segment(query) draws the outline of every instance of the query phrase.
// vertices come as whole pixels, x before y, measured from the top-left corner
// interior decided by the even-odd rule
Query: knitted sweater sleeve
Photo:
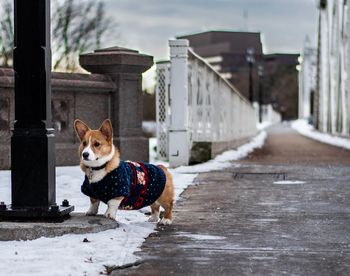
[[[93,194],[90,188],[89,180],[88,179],[86,175],[83,183],[81,187],[81,192],[87,196],[94,198]]]

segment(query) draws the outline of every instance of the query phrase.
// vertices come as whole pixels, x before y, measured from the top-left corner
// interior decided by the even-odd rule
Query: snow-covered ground
[[[71,234],[53,238],[41,238],[31,241],[0,241],[0,275],[33,275],[37,276],[58,275],[97,275],[105,270],[105,266],[122,265],[134,262],[138,259],[134,254],[139,249],[146,237],[155,230],[156,225],[148,222],[143,209],[139,211],[118,211],[117,217],[120,227],[115,229],[93,234]],[[267,134],[263,131],[250,142],[234,150],[228,151],[208,162],[194,166],[181,167],[170,170],[173,175],[176,189],[176,200],[186,187],[191,184],[199,172],[204,172],[226,168],[230,166],[230,161],[236,160],[245,156],[254,149],[262,146]],[[83,180],[83,175],[78,166],[74,167],[58,167],[56,171],[57,203],[69,198],[70,203],[75,206],[75,212],[86,212],[90,200],[79,191]],[[10,202],[10,171],[0,171],[0,201]],[[154,151],[155,139],[150,139],[151,159],[156,163]],[[106,206],[102,204],[99,213],[104,214]],[[90,242],[82,242],[86,237]],[[176,225],[176,216],[174,222]]]
[[[321,132],[315,130],[313,126],[308,124],[306,120],[300,119],[301,120],[297,120],[292,123],[292,128],[293,128],[301,134],[308,137],[321,142],[324,143],[344,148],[350,150],[350,139],[339,137],[325,133],[321,133]]]
[[[273,123],[269,121],[265,121],[261,123],[257,123],[257,128],[258,130],[262,130],[268,127],[273,124]]]

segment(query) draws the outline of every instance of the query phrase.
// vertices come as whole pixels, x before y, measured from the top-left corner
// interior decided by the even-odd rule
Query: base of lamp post
[[[2,202],[0,205],[0,221],[8,220],[12,221],[17,220],[24,221],[28,220],[32,221],[36,219],[41,220],[45,220],[54,221],[55,219],[60,220],[68,217],[70,213],[74,210],[74,206],[63,206],[53,205],[47,208],[28,208],[24,207],[18,208],[14,208],[10,205],[6,205]]]

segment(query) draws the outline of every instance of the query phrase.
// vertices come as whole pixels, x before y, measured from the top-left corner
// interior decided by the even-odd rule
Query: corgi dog
[[[80,166],[85,175],[85,179],[81,187],[81,191],[86,195],[90,197],[90,206],[85,215],[91,216],[96,215],[101,201],[107,204],[108,207],[105,213],[105,217],[115,220],[117,209],[124,209],[133,210],[142,208],[146,206],[151,206],[151,215],[148,221],[155,222],[159,222],[160,205],[164,208],[165,212],[163,217],[159,223],[165,225],[171,224],[173,219],[172,213],[174,198],[174,187],[171,174],[164,166],[156,166],[151,164],[139,162],[125,161],[120,160],[120,153],[117,147],[113,143],[113,129],[110,119],[105,119],[99,129],[95,130],[90,129],[88,125],[82,121],[77,119],[74,123],[74,129],[80,141],[79,152],[80,162]]]

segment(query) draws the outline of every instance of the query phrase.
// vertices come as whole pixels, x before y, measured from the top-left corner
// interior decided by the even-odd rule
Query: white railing
[[[282,121],[281,114],[273,109],[272,105],[270,104],[266,104],[261,106],[262,123],[266,123],[267,122],[273,124],[274,124],[278,123]],[[259,104],[255,102],[253,105],[254,106],[257,120],[261,119],[260,118],[259,116],[260,116],[259,112],[260,112],[259,108]]]
[[[333,134],[350,135],[350,94],[349,90],[350,80],[350,30],[349,1],[339,1],[331,0],[326,2],[325,6],[320,8],[318,52],[318,71],[317,84],[318,90],[316,94],[316,104],[315,117],[316,124],[321,131],[329,132]]]
[[[299,60],[301,64],[299,74],[299,96],[298,101],[299,103],[298,108],[299,118],[304,119],[310,119],[313,114],[313,104],[314,106],[313,100],[316,89],[317,60],[317,49],[311,47],[311,44],[309,38],[307,38],[304,43],[304,48],[301,56]]]
[[[228,141],[243,138],[252,135],[256,131],[254,110],[251,104],[230,84],[224,79],[205,61],[191,50],[189,48],[188,53],[188,93],[189,119],[192,137],[192,141],[204,141],[209,142]]]
[[[157,91],[158,159],[168,159],[171,166],[188,165],[191,149],[194,142],[221,142],[238,141],[253,136],[256,132],[256,118],[254,108],[239,92],[205,61],[188,47],[188,40],[169,40],[171,63],[157,63]]]
[[[281,114],[275,110],[273,108],[271,104],[267,105],[263,105],[263,121],[270,122],[273,124],[281,122],[282,120]]]

